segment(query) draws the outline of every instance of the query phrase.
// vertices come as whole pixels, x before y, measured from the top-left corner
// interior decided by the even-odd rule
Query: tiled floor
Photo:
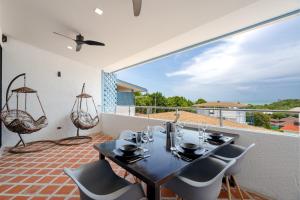
[[[93,141],[89,143],[76,146],[56,146],[42,152],[22,154],[15,154],[5,153],[0,159],[0,199],[3,200],[24,200],[30,199],[31,200],[62,200],[64,199],[71,200],[79,199],[79,194],[77,188],[69,178],[63,174],[62,169],[66,167],[71,168],[76,168],[85,163],[91,162],[98,159],[98,153],[92,147],[94,143],[100,143],[112,139],[107,136],[97,135],[93,137]],[[262,200],[264,199],[254,194],[244,192],[245,199],[258,200]],[[124,170],[113,163],[111,164],[116,173],[122,176],[124,174]],[[174,199],[171,191],[161,191],[165,199]],[[220,199],[226,199],[226,194],[223,190],[220,195]],[[235,197],[239,197],[237,192],[234,188],[232,192]]]

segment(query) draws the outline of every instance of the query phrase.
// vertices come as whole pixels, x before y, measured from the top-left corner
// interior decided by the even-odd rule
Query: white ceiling
[[[202,31],[199,35],[199,28],[204,27],[223,20],[225,27],[239,28],[243,22],[253,23],[245,11],[252,12],[258,9],[259,13],[252,13],[254,22],[286,12],[297,8],[299,0],[176,0],[143,0],[141,15],[137,17],[133,17],[132,0],[1,0],[1,21],[2,31],[9,36],[38,47],[89,65],[102,68],[107,67],[114,69],[119,69],[156,56],[160,53],[165,53],[196,43],[213,36],[213,33],[224,34],[227,30],[210,26],[210,33]],[[86,39],[97,40],[106,43],[105,47],[84,46],[80,52],[71,51],[66,47],[70,45],[74,47],[74,43],[70,40],[54,35],[53,31],[59,32],[74,38],[77,33],[83,34]],[[98,16],[93,12],[96,7],[101,8],[104,12],[102,16]],[[197,37],[191,37],[186,33],[191,33],[198,29]],[[226,16],[231,16],[231,21],[224,21]],[[262,10],[261,4],[269,10]],[[240,13],[237,19],[233,13]],[[176,37],[178,45],[174,43]]]

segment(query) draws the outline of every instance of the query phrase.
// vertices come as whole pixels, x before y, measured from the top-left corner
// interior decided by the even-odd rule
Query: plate
[[[180,146],[185,152],[186,153],[191,153],[189,154],[193,153],[192,154],[200,148],[199,145],[192,143],[181,143]]]
[[[142,155],[142,152],[139,150],[136,151],[132,154],[125,154],[119,149],[115,149],[114,151],[115,155],[121,157],[126,158],[130,158],[137,157]]]
[[[213,138],[209,137],[211,138],[207,138],[207,142],[214,145],[220,145],[226,142],[221,138],[217,139]]]
[[[121,151],[125,154],[127,155],[131,155],[135,153],[134,152],[138,150],[138,149],[137,145],[133,144],[124,144],[126,145],[121,145],[123,146],[119,147],[120,151]]]
[[[209,137],[214,140],[218,140],[223,137],[223,134],[217,134],[211,133],[210,132]]]
[[[206,152],[206,149],[201,147],[195,151],[190,153],[185,151],[182,147],[178,146],[176,147],[178,151],[178,152],[190,158],[191,156],[191,158],[194,157],[198,157],[202,155]]]

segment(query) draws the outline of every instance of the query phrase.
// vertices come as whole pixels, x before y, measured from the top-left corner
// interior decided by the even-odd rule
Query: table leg
[[[147,196],[148,200],[160,200],[160,187],[156,186],[157,187],[153,186],[147,185]]]
[[[105,158],[105,156],[103,154],[99,153],[99,160],[104,160]]]

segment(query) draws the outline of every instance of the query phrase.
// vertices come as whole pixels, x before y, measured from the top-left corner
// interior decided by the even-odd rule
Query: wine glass
[[[138,148],[141,148],[142,140],[142,132],[137,132],[136,135],[136,144]]]
[[[149,142],[151,142],[155,139],[153,138],[154,132],[154,127],[148,126],[147,129],[149,140]]]
[[[205,123],[199,123],[198,126],[198,130],[200,145],[202,145],[205,141],[206,136],[205,138],[205,132],[207,129],[207,124]]]

